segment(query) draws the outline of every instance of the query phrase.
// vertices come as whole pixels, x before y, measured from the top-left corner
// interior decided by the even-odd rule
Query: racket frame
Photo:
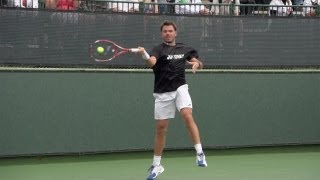
[[[110,61],[114,59],[118,56],[128,52],[131,52],[136,53],[140,50],[137,48],[124,48],[112,41],[104,39],[100,39],[102,40],[96,40],[94,43],[90,44],[89,52],[91,57],[92,58],[97,62],[106,62]],[[107,59],[103,59],[95,57],[93,54],[96,50],[96,46],[93,45],[100,43],[110,43],[117,48],[113,48],[115,49],[114,55],[111,58]]]

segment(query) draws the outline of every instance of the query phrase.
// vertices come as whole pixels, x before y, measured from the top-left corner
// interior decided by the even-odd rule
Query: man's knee
[[[180,111],[180,113],[182,117],[185,121],[188,121],[193,119],[192,114],[192,108],[182,108]]]
[[[158,120],[156,129],[158,130],[156,131],[158,135],[164,135],[166,133],[168,125],[168,122],[165,122],[168,120]]]

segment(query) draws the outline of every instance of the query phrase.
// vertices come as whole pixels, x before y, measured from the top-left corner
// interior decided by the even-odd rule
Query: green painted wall
[[[153,82],[153,74],[149,72],[126,72],[122,73],[110,72],[0,72],[0,156],[41,154],[78,153],[152,149],[153,143],[154,124],[153,115],[153,98],[152,94]],[[318,144],[320,140],[320,73],[216,73],[205,72],[196,74],[186,74],[194,104],[194,115],[198,123],[202,136],[203,146],[212,148],[290,144]],[[181,119],[177,117],[170,124],[167,144],[167,148],[188,148],[192,147]]]

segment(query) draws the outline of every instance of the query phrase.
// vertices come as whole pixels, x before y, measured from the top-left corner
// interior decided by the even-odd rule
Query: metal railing
[[[309,16],[320,17],[320,5],[306,6],[301,5],[281,6],[272,6],[264,4],[223,4],[201,3],[186,4],[178,3],[157,3],[145,2],[136,0],[136,2],[121,1],[113,0],[114,1],[106,0],[81,0],[77,1],[69,0],[0,0],[2,8],[6,7],[13,8],[42,9],[74,11],[104,12],[111,13],[136,13],[159,14],[168,14],[191,15],[209,15],[232,16]]]

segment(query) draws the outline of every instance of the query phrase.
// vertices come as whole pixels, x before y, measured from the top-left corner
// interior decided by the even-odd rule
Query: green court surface
[[[213,180],[320,180],[320,145],[310,145],[308,146],[295,146],[252,148],[205,150],[208,164],[208,168],[200,168],[195,165],[195,152],[191,150],[175,151],[167,151],[164,153],[162,163],[165,168],[164,173],[158,177],[159,180],[198,180],[202,179]],[[152,152],[132,152],[128,153],[114,153],[90,155],[62,156],[28,157],[0,158],[0,180],[141,180],[146,179],[147,169],[151,162]]]

